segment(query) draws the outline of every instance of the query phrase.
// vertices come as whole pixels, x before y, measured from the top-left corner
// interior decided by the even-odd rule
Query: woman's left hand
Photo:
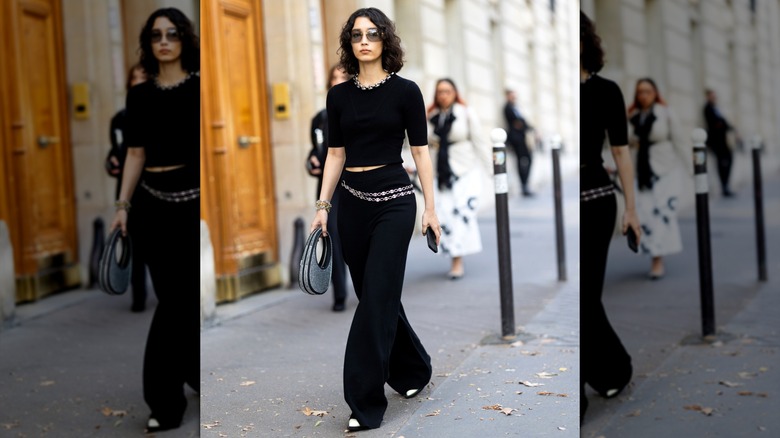
[[[630,226],[633,230],[637,237],[637,244],[639,244],[641,240],[641,225],[635,210],[626,210],[623,215],[622,232],[624,236],[627,232]]]
[[[438,246],[440,242],[441,233],[441,229],[438,218],[434,210],[428,210],[426,209],[423,214],[422,219],[422,232],[424,236],[429,226],[432,229],[436,237],[436,242]]]

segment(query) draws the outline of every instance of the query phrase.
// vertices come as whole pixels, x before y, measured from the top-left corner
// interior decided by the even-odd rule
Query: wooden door
[[[204,217],[208,223],[214,246],[218,284],[217,301],[231,301],[253,292],[279,284],[278,247],[271,150],[264,69],[261,0],[218,0],[202,3],[203,79],[202,97],[204,134],[202,149],[204,168]]]
[[[7,53],[4,57],[5,87],[3,94],[5,114],[2,127],[6,141],[3,151],[8,171],[6,182],[10,207],[7,213],[14,248],[17,279],[17,301],[34,300],[53,291],[76,286],[81,282],[79,277],[71,151],[67,121],[65,70],[62,41],[60,0],[12,0],[3,2],[3,34],[6,44]]]

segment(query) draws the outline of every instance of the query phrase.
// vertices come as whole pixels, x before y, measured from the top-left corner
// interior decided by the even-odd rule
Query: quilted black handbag
[[[323,236],[321,228],[316,228],[309,236],[304,246],[303,255],[300,262],[298,276],[299,286],[304,292],[314,295],[320,295],[325,293],[329,286],[332,270],[332,243],[329,235]],[[323,245],[321,257],[317,261],[317,245],[320,240],[322,237]]]
[[[110,295],[119,295],[124,293],[127,289],[130,282],[132,270],[132,243],[129,235],[123,236],[120,228],[116,228],[109,237],[103,251],[99,262],[98,281],[99,288]]]

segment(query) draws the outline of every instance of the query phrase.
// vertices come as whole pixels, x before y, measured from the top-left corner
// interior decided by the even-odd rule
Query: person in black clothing
[[[345,303],[347,295],[346,288],[346,266],[342,255],[341,244],[338,234],[338,222],[337,217],[339,192],[335,191],[331,203],[334,209],[328,216],[328,226],[333,249],[332,279],[334,294],[334,303],[332,309],[337,312],[345,310]],[[318,178],[317,195],[322,191],[322,170],[327,157],[327,132],[327,110],[323,109],[312,119],[311,128],[311,134],[312,148],[307,159],[307,169],[310,175]],[[349,80],[349,76],[339,65],[335,65],[330,70],[329,88]]]
[[[109,175],[117,179],[115,198],[118,199],[120,194],[122,178],[122,171],[127,151],[125,145],[126,110],[123,108],[112,117],[110,124],[110,133],[111,149],[105,161],[105,167]],[[132,302],[131,311],[136,312],[145,311],[146,293],[146,267],[141,246],[137,244],[133,246],[131,283],[132,289]],[[135,64],[129,69],[126,85],[127,92],[134,86],[146,81],[146,74],[141,64]],[[133,223],[132,216],[128,214],[128,220],[127,227],[130,233],[133,234]],[[138,206],[138,201],[135,196],[131,195],[131,204]]]
[[[622,221],[623,235],[631,228],[639,239],[641,232],[634,199],[634,174],[629,152],[626,114],[624,100],[618,85],[597,75],[604,63],[600,40],[590,19],[581,11],[580,34],[581,51],[580,64],[581,81],[580,92],[580,134],[581,140],[580,163],[581,210],[580,215],[581,243],[580,313],[581,371],[580,380],[581,420],[587,408],[586,383],[605,397],[614,397],[629,383],[632,372],[631,359],[608,320],[602,301],[603,286],[609,245],[615,224],[617,205],[613,189],[613,184],[604,167],[601,152],[607,135],[622,184],[626,208]]]
[[[733,154],[727,143],[727,131],[735,129],[728,122],[717,107],[717,96],[714,90],[707,89],[706,94],[707,103],[704,108],[704,115],[707,126],[707,146],[711,148],[716,157],[717,161],[718,173],[722,189],[722,193],[724,197],[731,197],[735,195],[731,190],[729,184],[730,173],[733,161]]]
[[[507,101],[504,107],[504,116],[507,123],[508,130],[507,135],[507,142],[514,150],[516,154],[518,162],[518,167],[522,188],[522,195],[525,197],[530,197],[534,195],[529,188],[529,177],[532,160],[532,154],[528,147],[526,140],[526,132],[533,129],[522,116],[516,106],[516,96],[514,91],[510,90],[505,91]]]
[[[349,74],[354,74],[353,80],[331,87],[327,97],[328,139],[328,157],[325,165],[321,192],[311,230],[321,227],[327,233],[330,200],[335,190],[340,190],[339,227],[343,252],[359,302],[354,315],[346,346],[344,366],[344,397],[352,411],[347,428],[352,431],[379,427],[388,404],[384,387],[385,383],[407,399],[418,395],[429,382],[432,374],[430,357],[409,323],[401,303],[401,297],[408,248],[415,224],[416,204],[413,187],[404,168],[401,152],[406,132],[419,176],[425,201],[421,229],[434,233],[438,244],[441,232],[434,205],[432,166],[427,144],[427,126],[424,103],[419,87],[415,83],[396,75],[403,65],[403,51],[393,23],[384,13],[374,7],[354,11],[340,32],[340,63]]]
[[[127,97],[125,143],[128,149],[124,166],[122,185],[112,229],[119,227],[126,233],[127,215],[132,203],[128,201],[138,185],[139,208],[133,211],[137,225],[132,236],[143,247],[158,303],[151,325],[146,345],[143,372],[144,399],[152,411],[147,423],[147,433],[179,427],[187,404],[184,392],[184,383],[198,391],[200,376],[200,279],[198,274],[200,265],[200,128],[200,55],[198,39],[188,18],[176,8],[164,8],[156,11],[149,17],[140,35],[141,63],[151,79],[130,89]]]

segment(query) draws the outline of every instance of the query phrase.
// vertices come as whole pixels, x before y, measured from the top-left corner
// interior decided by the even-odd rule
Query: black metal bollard
[[[299,278],[298,277],[300,262],[303,254],[304,240],[304,231],[303,233],[304,221],[301,217],[297,217],[294,222],[294,239],[290,261],[290,288],[297,287]]]
[[[752,141],[752,154],[754,185],[754,197],[757,253],[758,273],[759,281],[763,282],[767,281],[766,242],[764,221],[763,192],[761,171],[760,154],[762,147],[761,137],[755,136]]]
[[[491,131],[491,139],[493,143],[493,153],[496,211],[497,240],[498,252],[501,314],[502,337],[506,340],[516,338],[512,286],[511,257],[509,225],[508,202],[507,196],[508,188],[508,178],[506,172],[506,149],[505,142],[507,138],[506,132],[500,128],[496,128]]]
[[[562,195],[562,188],[560,166],[560,154],[561,144],[560,137],[557,136],[551,140],[553,174],[554,192],[555,219],[556,239],[556,245],[558,276],[559,281],[567,281],[565,254],[565,238],[563,224]]]
[[[714,299],[713,288],[710,231],[710,224],[708,204],[707,154],[705,144],[707,137],[706,131],[698,127],[692,133],[694,170],[696,197],[696,211],[699,271],[701,309],[703,337],[715,335]]]
[[[89,273],[89,288],[94,287],[97,283],[98,279],[99,263],[105,244],[105,225],[103,219],[99,217],[93,221],[93,243],[90,256]]]

